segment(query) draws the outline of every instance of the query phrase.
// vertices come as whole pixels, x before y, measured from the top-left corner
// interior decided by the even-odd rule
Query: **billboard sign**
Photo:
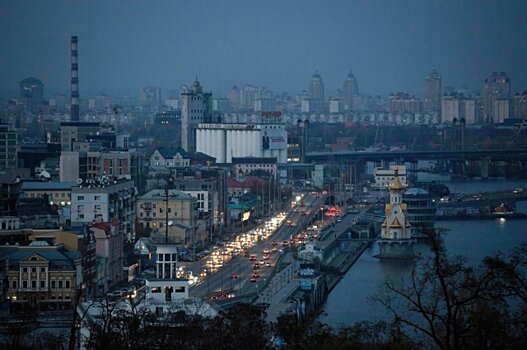
[[[264,150],[268,149],[272,150],[287,149],[287,133],[285,129],[267,129],[261,130],[261,148]]]

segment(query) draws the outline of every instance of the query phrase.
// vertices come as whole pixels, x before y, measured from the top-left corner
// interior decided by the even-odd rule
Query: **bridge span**
[[[306,153],[306,163],[324,164],[329,162],[348,163],[358,161],[400,160],[410,162],[414,162],[418,160],[447,160],[451,161],[456,160],[462,161],[467,160],[471,160],[490,159],[495,161],[500,160],[507,161],[516,160],[527,161],[527,148],[519,148],[515,149],[500,149],[478,150],[435,150],[413,151],[352,151],[330,152],[312,152]]]

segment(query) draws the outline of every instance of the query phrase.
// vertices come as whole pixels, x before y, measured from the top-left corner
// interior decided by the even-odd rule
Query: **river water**
[[[362,255],[330,294],[319,320],[332,326],[351,325],[356,322],[365,321],[389,320],[391,315],[387,314],[381,305],[371,300],[372,296],[379,292],[383,282],[387,278],[398,280],[408,277],[413,263],[405,261],[381,261],[373,257],[378,253],[378,244],[372,244]],[[527,242],[527,219],[492,219],[490,220],[452,221],[438,221],[435,226],[445,230],[444,241],[449,255],[453,256],[460,255],[466,256],[469,263],[475,266],[479,265],[482,259],[499,251],[509,253],[516,247]],[[484,189],[488,191],[508,190],[517,187],[527,187],[527,181],[512,181],[489,180],[479,181],[446,183],[454,193],[478,193]],[[419,243],[415,248],[416,252],[424,256],[430,254],[425,244]]]

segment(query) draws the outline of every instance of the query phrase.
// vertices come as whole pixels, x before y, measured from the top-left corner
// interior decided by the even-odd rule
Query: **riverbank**
[[[326,278],[326,282],[328,293],[332,291],[337,285],[343,277],[355,263],[368,247],[371,242],[361,242],[359,246],[352,252],[346,252],[336,255],[334,259],[328,264],[327,268],[328,272]],[[347,244],[349,245],[357,243],[352,242],[344,242],[341,244]]]
[[[527,219],[527,214],[519,213],[513,213],[515,214],[503,215],[457,215],[449,216],[445,215],[436,217],[436,221],[464,221],[485,220],[506,219]]]

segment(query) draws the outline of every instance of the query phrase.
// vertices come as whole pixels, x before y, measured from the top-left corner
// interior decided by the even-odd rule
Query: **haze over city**
[[[68,92],[69,82],[69,36],[78,35],[80,40],[79,61],[80,95],[85,97],[100,93],[137,95],[141,87],[151,85],[169,89],[176,89],[193,81],[196,75],[214,95],[225,95],[231,86],[249,83],[295,94],[306,88],[314,71],[318,70],[325,82],[328,96],[340,88],[345,76],[351,69],[357,78],[361,92],[373,95],[405,91],[418,95],[422,94],[424,76],[432,69],[437,69],[442,76],[444,86],[464,87],[472,91],[481,91],[484,78],[493,71],[506,72],[511,79],[513,93],[527,89],[527,67],[524,62],[527,55],[527,3],[523,1],[448,1],[208,1],[93,1],[5,1],[0,6],[2,42],[0,49],[0,92],[5,98],[14,94],[21,80],[29,76],[36,76],[46,85],[46,93]]]
[[[0,1],[0,297],[0,349],[105,349],[282,350],[418,349],[465,350],[526,348],[527,312],[527,0],[345,0],[103,1],[55,0]]]

